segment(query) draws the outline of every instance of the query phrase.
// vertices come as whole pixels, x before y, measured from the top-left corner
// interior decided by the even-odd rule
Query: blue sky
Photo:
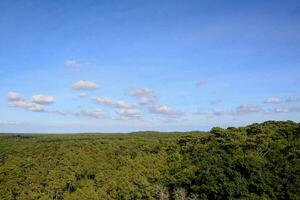
[[[32,1],[10,1],[2,0],[0,7],[0,132],[124,132],[142,130],[178,131],[199,130],[207,130],[214,126],[238,126],[266,120],[300,120],[300,1],[212,1],[190,0],[140,1],[136,0],[78,1]]]

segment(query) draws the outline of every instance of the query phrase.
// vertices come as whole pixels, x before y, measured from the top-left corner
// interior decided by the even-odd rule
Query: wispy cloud
[[[300,106],[291,106],[293,107],[288,107],[282,108],[284,107],[277,108],[273,111],[276,113],[299,113],[300,111]]]
[[[227,112],[222,109],[214,109],[213,112],[214,115],[219,116],[227,114]]]
[[[165,115],[171,117],[175,117],[182,116],[184,113],[181,111],[177,109],[172,108],[166,105],[156,105],[158,106],[154,106],[150,108],[150,113],[156,114],[160,114]]]
[[[38,104],[25,100],[21,100],[17,101],[12,101],[10,104],[11,107],[26,109],[27,110],[37,112],[43,112],[44,110],[44,106]]]
[[[202,108],[197,108],[195,112],[192,114],[198,115],[202,115],[207,113],[205,112],[204,111]]]
[[[206,80],[198,80],[196,83],[197,86],[202,86],[208,83],[207,82]]]
[[[299,98],[295,96],[289,96],[286,100],[286,102],[296,102],[300,101],[300,98]]]
[[[118,115],[118,119],[124,120],[128,120],[132,118],[138,118],[142,117],[142,112],[137,108],[118,108],[116,111],[116,112],[119,116]]]
[[[155,92],[148,88],[137,88],[129,91],[126,93],[130,96],[137,97],[139,101],[139,104],[144,105],[153,105],[157,103],[157,97],[155,93]]]
[[[259,107],[255,105],[247,104],[242,104],[235,109],[235,114],[245,114],[254,113],[262,111],[263,110]]]
[[[217,104],[218,104],[222,102],[222,100],[218,99],[213,99],[215,100],[211,100],[210,103],[210,104],[214,104],[212,105]]]
[[[226,111],[222,109],[215,109],[213,110],[213,114],[217,116],[228,115],[245,115],[259,112],[264,111],[261,108],[255,105],[247,104],[241,104],[234,109],[230,111]]]
[[[78,111],[69,112],[71,111],[55,110],[45,110],[45,112],[54,114],[63,115],[65,116],[66,115],[80,117],[86,117],[97,118],[101,118],[108,117],[107,113],[101,109],[88,110],[86,109],[82,109]]]
[[[82,116],[96,118],[105,117],[106,115],[106,113],[101,109],[96,109],[92,111],[86,110],[81,110],[74,113],[71,114],[77,116]]]
[[[264,102],[264,103],[271,104],[277,104],[282,102],[283,101],[279,98],[277,97],[269,97],[271,98],[267,98]]]
[[[73,89],[88,90],[93,90],[98,89],[98,85],[95,83],[91,81],[81,80],[77,82],[76,82],[72,85]]]
[[[94,102],[94,103],[102,105],[107,106],[114,108],[117,115],[118,116],[114,119],[121,120],[128,120],[134,118],[140,118],[142,117],[142,113],[140,109],[138,109],[135,105],[131,105],[131,104],[125,101],[108,98],[93,97],[92,99]]]
[[[87,97],[88,95],[85,93],[80,93],[76,96],[83,98],[83,97]]]
[[[121,100],[117,100],[109,98],[102,98],[98,97],[94,97],[91,99],[95,102],[94,103],[103,105],[112,107],[117,108],[124,108],[133,107],[130,104],[126,102]]]
[[[289,108],[290,111],[293,112],[300,112],[300,106],[296,106]]]
[[[82,66],[82,64],[75,60],[71,59],[65,61],[65,65],[72,68],[74,70],[80,70]]]
[[[157,96],[157,94],[152,90],[146,87],[139,87],[141,88],[137,88],[127,91],[127,94],[130,96],[136,97],[137,98],[139,103],[141,106],[145,106],[151,114],[158,114],[173,118],[175,117],[179,117],[185,115],[183,114],[185,113],[178,109],[172,108],[159,102]]]
[[[288,113],[289,111],[289,109],[285,108],[276,108],[275,111],[275,113]]]
[[[32,98],[32,102],[37,103],[35,104],[45,105],[54,103],[54,97],[46,95],[38,94],[40,95],[33,95]]]
[[[50,110],[47,110],[46,112],[54,114],[65,115],[73,115],[74,113],[66,111],[54,109]]]
[[[0,121],[0,125],[16,125],[17,123],[16,122],[6,121]]]

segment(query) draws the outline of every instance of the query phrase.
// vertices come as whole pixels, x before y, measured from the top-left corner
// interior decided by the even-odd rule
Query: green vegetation
[[[178,200],[193,199],[300,199],[300,124],[290,121],[283,122],[270,121],[260,124],[253,124],[246,127],[236,128],[231,127],[226,129],[214,128],[209,132],[169,133],[139,132],[139,133],[106,135],[102,134],[54,135],[21,135],[1,134],[0,139],[0,199],[79,199],[174,199]]]

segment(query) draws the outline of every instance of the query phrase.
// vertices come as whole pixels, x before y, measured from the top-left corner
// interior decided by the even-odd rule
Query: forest
[[[213,128],[208,132],[176,132],[172,133],[146,132],[137,132],[125,134],[10,134],[6,133],[0,134],[0,200],[27,199],[79,200],[86,199],[92,200],[109,199],[155,199],[159,200],[234,199],[300,199],[300,123],[291,121],[267,121],[262,123],[256,123],[243,127]]]

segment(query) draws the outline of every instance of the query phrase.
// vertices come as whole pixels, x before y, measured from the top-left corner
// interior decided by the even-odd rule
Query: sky
[[[289,120],[300,121],[300,1],[255,0],[251,1],[215,0],[154,0],[150,1],[130,0],[87,0],[83,1],[75,0],[21,0],[17,1],[1,0],[0,5],[0,132],[65,133],[94,132],[124,132],[150,130],[165,131],[177,131],[208,130],[213,127],[243,126],[251,123],[269,120]]]

